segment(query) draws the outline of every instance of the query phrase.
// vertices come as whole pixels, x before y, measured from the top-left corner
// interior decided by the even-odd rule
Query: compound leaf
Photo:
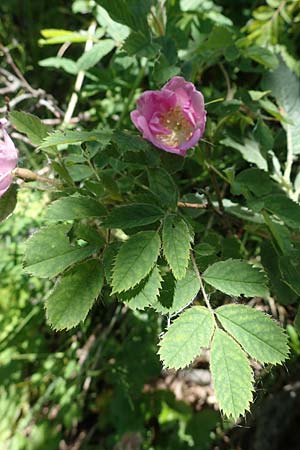
[[[165,334],[160,343],[159,355],[164,364],[165,367],[177,369],[182,368],[190,364],[200,353],[202,348],[206,348],[209,347],[211,337],[213,332],[214,324],[212,316],[207,308],[200,306],[194,306],[181,314],[172,324]]]
[[[136,310],[136,309],[143,310],[147,307],[152,306],[157,300],[161,286],[162,279],[158,268],[155,266],[151,273],[144,283],[143,282],[131,291],[128,291],[122,294],[120,298],[127,303],[127,304],[131,309]]]
[[[97,0],[97,3],[101,5],[108,13],[113,20],[119,23],[126,25],[134,30],[140,30],[144,31],[147,27],[147,14],[149,10],[153,0],[145,0],[141,2],[140,0]]]
[[[81,247],[78,245],[71,245],[67,235],[71,229],[71,224],[57,224],[49,227],[42,228],[37,232],[27,241],[27,245],[25,253],[24,268],[27,273],[43,278],[51,278],[62,272],[71,265],[80,261],[90,256],[95,252],[97,248],[94,244]]]
[[[160,219],[164,216],[164,211],[160,208],[154,205],[149,204],[135,203],[137,204],[126,205],[114,208],[107,218],[104,221],[102,225],[108,228],[118,228],[127,229],[150,224],[155,222]]]
[[[208,267],[203,274],[203,277],[206,282],[217,289],[229,295],[238,296],[242,294],[249,297],[256,296],[266,296],[268,292],[266,285],[266,279],[264,273],[258,268],[252,266],[245,261],[229,259],[229,260],[218,262]]]
[[[50,128],[41,121],[38,117],[26,112],[20,111],[12,111],[9,116],[12,123],[15,128],[22,133],[26,134],[30,142],[34,145],[39,145],[42,141],[49,134]]]
[[[159,204],[166,208],[176,208],[179,195],[177,186],[174,180],[170,174],[166,170],[162,168],[152,168],[148,170],[148,176],[150,188],[152,192],[157,198]]]
[[[299,204],[288,198],[286,195],[277,194],[264,198],[264,207],[272,213],[279,217],[286,225],[294,229],[299,229],[300,225],[300,208]]]
[[[150,272],[156,261],[160,250],[160,239],[158,233],[154,231],[142,231],[130,237],[121,247],[117,255],[113,272],[112,283],[113,289],[113,293],[125,291],[134,287]]]
[[[53,146],[61,145],[78,144],[82,142],[86,142],[95,141],[100,144],[104,147],[109,144],[112,136],[112,132],[108,129],[104,130],[99,130],[97,129],[93,131],[81,131],[71,130],[65,131],[57,130],[44,138],[42,142],[38,147],[42,149],[47,148]]]
[[[81,219],[89,217],[97,217],[105,215],[106,211],[104,207],[100,203],[94,199],[90,197],[78,196],[70,196],[61,198],[50,204],[46,212],[45,220],[52,220],[56,221],[69,220]]]
[[[97,64],[102,58],[112,51],[115,46],[115,42],[111,39],[104,39],[94,45],[90,50],[86,52],[78,59],[77,64],[78,70],[86,71]]]
[[[104,279],[103,270],[98,260],[93,259],[77,266],[65,274],[58,283],[46,301],[46,312],[47,318],[51,326],[56,330],[69,329],[77,325],[85,319],[95,300],[100,294],[103,284]]]
[[[228,334],[218,328],[214,335],[211,348],[210,366],[215,393],[220,408],[227,417],[231,417],[233,420],[237,420],[239,416],[244,414],[245,411],[249,409],[250,402],[252,401],[253,381],[253,376],[249,362],[245,353],[240,347]]]
[[[198,278],[196,274],[193,270],[188,269],[184,278],[176,281],[175,285],[174,296],[172,304],[168,311],[171,314],[179,311],[186,306],[195,299],[196,296],[199,291],[200,287]]]
[[[181,279],[185,276],[188,265],[192,238],[188,226],[184,220],[174,215],[170,215],[165,219],[163,229],[162,238],[164,255],[176,279]]]
[[[229,332],[240,344],[247,353],[253,358],[262,363],[269,363],[276,364],[284,361],[287,357],[289,350],[288,351],[287,337],[281,327],[273,320],[261,311],[256,310],[244,305],[225,305],[217,308],[216,312],[217,316],[225,330]]]

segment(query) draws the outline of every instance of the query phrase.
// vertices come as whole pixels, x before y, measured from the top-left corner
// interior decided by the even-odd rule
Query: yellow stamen
[[[160,122],[162,126],[169,130],[169,134],[157,134],[156,137],[159,140],[164,144],[171,147],[177,147],[182,144],[189,140],[193,134],[194,129],[190,122],[187,120],[179,106],[176,107],[163,114],[160,119]]]

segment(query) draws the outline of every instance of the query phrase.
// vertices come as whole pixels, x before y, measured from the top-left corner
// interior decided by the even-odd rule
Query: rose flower
[[[205,128],[206,114],[203,95],[195,87],[193,83],[187,81],[182,77],[176,76],[171,79],[160,91],[145,91],[137,101],[137,109],[131,112],[131,119],[138,130],[143,133],[143,137],[151,142],[157,147],[166,151],[180,155],[185,156],[187,149],[191,148],[199,141],[203,134]]]

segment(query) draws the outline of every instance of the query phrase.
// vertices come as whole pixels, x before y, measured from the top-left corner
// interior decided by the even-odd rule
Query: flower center
[[[176,106],[160,116],[160,124],[165,128],[169,130],[169,134],[157,134],[156,137],[159,140],[164,144],[171,147],[177,147],[189,140],[192,137],[194,128],[184,115],[180,107]]]

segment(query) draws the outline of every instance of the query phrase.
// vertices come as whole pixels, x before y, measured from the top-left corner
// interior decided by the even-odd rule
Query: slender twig
[[[61,183],[56,180],[50,179],[39,175],[32,171],[28,169],[21,168],[17,168],[12,171],[13,175],[26,181],[38,181],[44,183],[51,184],[57,186],[61,186]]]
[[[18,68],[10,54],[9,50],[0,43],[0,48],[2,52],[3,52],[7,62],[12,68],[14,71],[18,79],[22,81],[22,83],[31,94],[35,95],[36,91],[31,86],[25,78],[19,68]]]
[[[12,69],[15,75],[14,75],[3,69],[1,69],[1,73],[5,75],[8,79],[14,81],[18,80],[19,84],[19,87],[23,87],[27,91],[26,98],[31,98],[37,99],[38,103],[44,106],[52,112],[56,117],[60,117],[62,113],[61,109],[57,106],[56,101],[53,96],[47,93],[42,89],[37,89],[33,88],[24,76],[21,71],[18,67],[10,53],[8,48],[4,46],[0,42],[0,49],[4,55],[7,63]],[[9,106],[13,106],[17,103],[15,98],[9,104]],[[21,102],[26,97],[18,96],[21,97]]]
[[[271,18],[271,22],[273,22],[280,13],[282,9],[283,9],[287,2],[287,0],[282,0],[278,7],[275,11],[272,17]]]
[[[207,167],[207,168],[212,170],[222,179],[227,183],[230,184],[229,180],[217,169],[216,168],[215,166],[211,164],[206,161],[205,162],[205,163]]]
[[[214,321],[217,326],[216,321],[214,311],[211,305],[205,290],[204,284],[200,273],[196,263],[196,261],[193,253],[191,251],[191,257],[192,263],[200,285],[200,289],[202,293],[204,301],[207,307],[212,315]]]
[[[206,209],[208,207],[208,203],[204,203],[200,204],[201,203],[196,203],[182,202],[181,201],[177,202],[177,204],[178,207],[189,208],[202,209]]]
[[[206,103],[204,105],[206,106],[216,103],[224,101],[224,97],[220,97],[220,98],[215,99],[208,102],[204,102]]]
[[[223,64],[221,63],[219,63],[220,70],[221,70],[225,80],[227,88],[227,92],[225,100],[227,101],[233,99],[233,91],[230,80],[229,76]]]

